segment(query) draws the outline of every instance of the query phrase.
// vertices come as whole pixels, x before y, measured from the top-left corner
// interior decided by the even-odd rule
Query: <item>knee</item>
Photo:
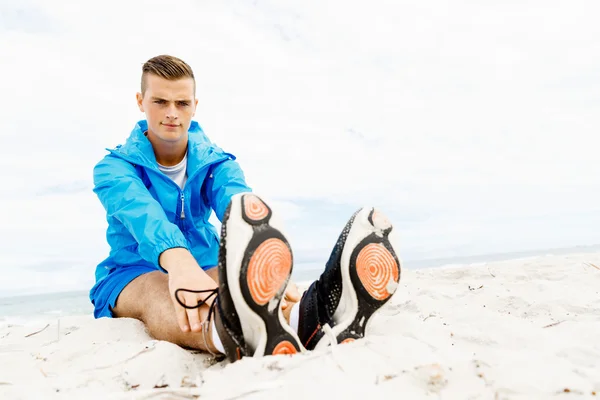
[[[146,274],[146,275],[140,295],[140,318],[145,322],[150,318],[157,315],[163,316],[167,313],[173,313],[173,305],[169,291],[167,274],[158,271]]]
[[[169,299],[168,282],[168,277],[163,273],[159,271],[153,271],[139,276],[129,283],[122,291],[117,299],[116,306],[113,310],[115,317],[126,317],[138,319],[145,323],[152,311],[156,312],[160,305]]]

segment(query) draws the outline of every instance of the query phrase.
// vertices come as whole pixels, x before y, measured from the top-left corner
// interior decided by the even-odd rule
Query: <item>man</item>
[[[96,269],[96,283],[90,292],[95,317],[126,317],[140,319],[154,338],[169,341],[184,347],[225,354],[231,362],[246,356],[296,353],[363,337],[370,317],[395,293],[400,277],[400,265],[392,240],[393,228],[382,214],[371,208],[363,208],[354,214],[338,239],[324,272],[301,297],[296,288],[289,280],[293,265],[293,255],[278,216],[263,199],[253,194],[235,157],[212,143],[193,119],[197,104],[194,73],[187,63],[175,57],[163,55],[147,60],[142,69],[141,92],[137,94],[137,105],[147,118],[137,123],[125,144],[112,149],[94,168],[94,190],[107,212],[107,239],[111,249],[110,254]],[[208,221],[213,210],[222,223],[221,237]]]

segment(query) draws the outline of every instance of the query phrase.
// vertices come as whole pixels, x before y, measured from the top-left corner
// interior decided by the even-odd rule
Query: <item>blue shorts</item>
[[[116,304],[118,297],[124,288],[132,281],[136,278],[146,273],[160,270],[150,266],[128,266],[126,267],[118,267],[111,269],[107,275],[96,283],[90,292],[90,299],[94,307],[94,317],[97,318],[107,317],[112,318],[114,316],[112,311]],[[206,271],[215,267],[211,266],[202,269]]]

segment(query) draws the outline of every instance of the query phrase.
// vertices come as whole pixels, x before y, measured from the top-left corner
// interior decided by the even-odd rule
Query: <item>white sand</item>
[[[241,398],[264,399],[337,397],[341,398],[442,399],[509,399],[600,398],[600,270],[586,263],[600,265],[600,253],[563,256],[551,256],[452,268],[414,271],[403,270],[400,290],[374,320],[367,339],[305,355],[250,358],[234,363],[215,363],[211,357],[184,350],[170,343],[152,341],[139,322],[132,320],[95,320],[87,316],[56,319],[42,332],[26,337],[47,325],[0,326],[0,399],[44,399],[63,398],[86,399],[128,399]]]

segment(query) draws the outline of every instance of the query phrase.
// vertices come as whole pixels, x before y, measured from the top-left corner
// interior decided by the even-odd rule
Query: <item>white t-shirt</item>
[[[187,153],[181,162],[174,166],[169,167],[158,164],[158,168],[178,185],[182,190],[187,180]]]

